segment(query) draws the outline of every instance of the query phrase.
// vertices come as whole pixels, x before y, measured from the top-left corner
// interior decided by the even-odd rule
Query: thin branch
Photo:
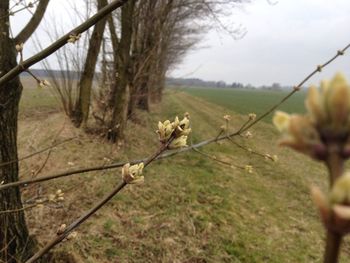
[[[68,237],[70,233],[88,219],[93,215],[109,201],[124,188],[127,184],[123,179],[112,191],[92,208],[67,227],[61,233],[57,233],[57,236],[49,242],[46,246],[41,249],[29,259],[26,263],[32,263],[41,258],[45,254],[58,244]],[[144,167],[146,167],[156,159],[163,152],[168,149],[168,147],[175,137],[171,137],[167,143],[161,145],[161,147],[152,155],[144,162]]]
[[[49,200],[45,200],[45,201],[38,203],[33,204],[31,205],[25,206],[21,208],[10,210],[6,210],[0,211],[0,215],[4,214],[13,213],[24,211],[38,206],[39,205],[41,205],[47,202],[49,202]]]
[[[340,56],[344,55],[345,51],[350,48],[350,44],[348,44],[342,49],[337,51],[336,55],[333,56],[333,57],[323,64],[316,67],[317,68],[313,71],[298,84],[299,85],[294,86],[293,90],[278,103],[272,107],[260,116],[258,117],[252,122],[243,129],[244,132],[274,111],[276,109],[288,99],[295,93],[300,90],[303,85],[312,77],[317,73],[319,72],[325,67],[331,63]]]
[[[22,30],[15,38],[14,41],[18,44],[25,43],[30,37],[39,25],[44,15],[50,0],[40,0],[40,1],[32,17],[25,27]]]
[[[140,159],[127,162],[120,162],[112,164],[107,165],[103,165],[91,167],[72,170],[67,171],[60,173],[36,178],[18,181],[1,185],[0,186],[0,191],[6,189],[10,187],[21,186],[26,186],[30,184],[51,180],[76,174],[80,174],[89,172],[105,170],[109,169],[118,168],[123,166],[127,163],[134,164],[146,161],[148,159]],[[181,153],[212,143],[212,142],[227,139],[227,135],[214,139],[210,139],[188,147],[157,156],[156,160],[165,158]]]
[[[60,142],[53,144],[52,145],[42,149],[38,151],[33,153],[19,158],[14,160],[2,163],[0,163],[0,167],[6,166],[16,162],[22,161],[30,158],[34,156],[39,154],[56,147],[72,140],[76,139],[78,137],[72,137],[67,139],[66,139]]]
[[[244,122],[240,129],[238,131],[240,134],[244,129],[252,120],[250,118],[245,122]]]
[[[227,139],[233,144],[237,146],[237,147],[242,149],[243,150],[247,151],[249,153],[254,154],[261,157],[270,159],[270,160],[274,161],[273,157],[269,155],[260,153],[252,150],[252,149],[246,147],[234,141],[232,138],[228,137]]]
[[[94,214],[110,200],[118,193],[127,185],[123,180],[122,182],[117,185],[111,192],[96,205],[79,218],[68,226],[63,233],[57,234],[57,236],[48,243],[28,260],[24,263],[31,263],[35,262],[54,247],[68,237],[69,233],[70,233],[81,224]]]
[[[11,11],[21,2],[16,3],[14,6],[10,7],[8,14],[5,15],[0,17],[0,21],[1,20],[10,16],[13,16],[18,13],[22,11],[27,9],[28,10],[34,6],[39,0],[34,1],[36,2],[29,4],[31,3],[23,5],[24,6],[14,11]],[[22,1],[24,0],[20,0]]]
[[[34,76],[36,75],[34,74],[28,69],[24,70],[32,77],[33,77],[33,79],[38,83],[36,84],[40,85],[41,81],[38,77]],[[22,52],[20,53],[21,55],[21,61],[23,61]]]
[[[13,4],[14,5],[10,7],[9,10],[10,11],[14,9],[14,8],[20,4],[21,4],[21,2],[25,1],[23,0],[19,0]],[[24,6],[27,4],[23,4]]]
[[[245,168],[241,166],[237,165],[233,163],[228,162],[218,159],[217,157],[207,153],[199,150],[196,148],[192,148],[192,150],[212,160],[222,164],[226,165],[230,167],[232,167],[232,166],[237,168],[242,169],[244,170]]]
[[[53,148],[51,148],[48,152],[46,157],[44,161],[38,170],[36,171],[35,172],[32,176],[33,177],[37,177],[45,167],[50,157],[53,150]],[[54,144],[56,143],[58,138],[63,131],[65,127],[65,122],[64,122],[61,129],[59,131],[56,135],[53,141],[53,145]]]
[[[71,170],[55,174],[31,179],[22,180],[1,185],[0,186],[0,191],[11,187],[20,186],[26,186],[35,183],[56,179],[76,174],[81,174],[89,172],[118,168],[123,166],[127,163],[134,164],[146,161],[148,159],[138,159],[133,161],[125,162],[118,162],[113,164],[96,166]],[[156,157],[156,160],[158,160],[166,158],[185,152],[202,147],[211,143],[220,141],[225,140],[229,137],[233,137],[239,135],[239,132],[234,132],[228,135],[224,135],[206,140],[196,144],[194,144],[188,147],[162,154]]]

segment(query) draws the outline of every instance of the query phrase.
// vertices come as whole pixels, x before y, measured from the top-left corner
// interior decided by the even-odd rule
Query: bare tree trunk
[[[127,121],[128,108],[130,99],[130,85],[131,81],[130,62],[130,49],[131,49],[133,14],[136,0],[132,0],[122,7],[121,24],[121,38],[118,44],[118,41],[112,19],[109,20],[110,25],[112,41],[114,52],[114,58],[115,68],[118,73],[117,79],[114,85],[113,96],[113,109],[109,132],[108,135],[108,139],[112,141],[120,140],[124,140],[124,133]]]
[[[74,117],[73,121],[77,127],[82,126],[80,125],[86,126],[89,114],[89,110],[91,101],[91,92],[96,65],[106,24],[106,18],[102,18],[95,26],[89,42],[89,46],[84,68],[79,84],[79,95],[75,106]],[[108,4],[107,0],[97,0],[99,10]]]
[[[17,212],[0,214],[0,261],[8,263],[23,262],[30,258],[34,253],[37,247],[35,240],[30,235],[26,224],[23,209]],[[22,86],[18,76],[0,87],[0,163],[8,162],[18,159],[17,152],[17,123],[19,104],[22,91]],[[9,0],[2,0],[0,3],[0,15],[1,19],[0,24],[0,77],[17,65],[16,58],[17,54],[15,45],[26,42],[36,29],[43,17],[47,7],[49,0],[41,0],[36,10],[31,19],[17,37],[13,39],[9,36],[9,29],[10,25],[9,20]],[[19,188],[15,187],[4,190],[0,192],[0,211],[13,210],[17,210],[23,207]],[[0,168],[0,182],[10,183],[19,180],[18,169],[18,161]],[[43,262],[48,261],[47,257]]]
[[[149,78],[148,76],[144,76],[138,92],[138,107],[143,110],[148,111],[149,111],[150,101],[150,95],[149,82]]]
[[[158,2],[159,1],[148,1],[145,5],[144,16],[142,22],[144,24],[143,29],[141,34],[142,42],[141,48],[139,54],[144,57],[145,66],[143,67],[139,86],[137,90],[137,107],[143,110],[149,111],[150,99],[150,87],[151,75],[153,71],[152,66],[153,52],[155,41],[155,25],[156,17],[155,12]]]
[[[163,91],[165,87],[166,78],[164,70],[162,70],[162,68],[155,79],[155,83],[154,94],[153,93],[151,97],[152,101],[152,102],[157,103],[161,102],[162,98]]]
[[[129,88],[130,95],[128,109],[128,115],[129,119],[136,119],[134,118],[137,100],[137,95],[135,83],[132,81],[131,80],[130,90]]]
[[[17,262],[21,262],[29,258],[33,253],[35,249],[35,242],[29,235],[25,220],[23,210],[15,213],[4,213],[0,214],[0,261],[8,263]],[[17,77],[0,88],[0,163],[11,161],[17,159],[17,121],[19,102],[22,90],[22,85]],[[8,19],[4,19],[0,24],[0,76],[2,75],[17,65],[16,60],[15,42],[8,36],[9,32]],[[13,187],[0,192],[0,211],[19,209],[22,208],[22,204],[20,192],[18,187]],[[18,163],[16,162],[0,168],[0,182],[8,183],[18,180]],[[8,15],[9,1],[0,1],[0,17],[4,18]]]

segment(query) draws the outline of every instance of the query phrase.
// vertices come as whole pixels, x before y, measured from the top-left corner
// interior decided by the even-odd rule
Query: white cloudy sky
[[[191,51],[180,65],[170,75],[176,77],[196,77],[208,80],[223,80],[227,82],[236,81],[256,85],[269,84],[277,82],[287,85],[292,85],[299,81],[317,65],[334,55],[336,51],[350,42],[350,0],[279,0],[276,5],[269,5],[267,0],[256,0],[245,6],[244,10],[233,10],[229,19],[230,23],[243,24],[248,32],[243,39],[235,40],[230,36],[224,33],[219,34],[215,31],[209,32],[200,44],[198,49]],[[350,50],[347,55],[340,58],[318,76],[313,78],[311,82],[316,83],[321,78],[328,78],[337,71],[342,71],[350,78]],[[69,0],[51,0],[46,20],[54,13],[59,13],[58,21],[66,21],[70,18],[65,11]],[[15,31],[19,29],[30,16],[22,14],[12,19],[12,25]],[[27,57],[35,51],[30,42],[27,46]]]
[[[173,76],[179,76],[184,75],[206,79],[223,80],[228,82],[237,81],[258,85],[278,82],[288,85],[293,85],[318,64],[333,55],[336,51],[350,42],[350,0],[279,0],[277,5],[270,6],[266,0],[258,0],[251,4],[246,6],[244,12],[238,11],[230,18],[237,23],[242,23],[249,31],[243,39],[236,41],[227,35],[218,36],[215,32],[209,33],[201,45],[210,47],[205,49],[201,49],[191,52],[177,70],[173,72]],[[329,77],[337,71],[342,71],[350,77],[350,51],[348,56],[344,56],[323,72],[322,77]],[[314,77],[313,82],[319,79]]]

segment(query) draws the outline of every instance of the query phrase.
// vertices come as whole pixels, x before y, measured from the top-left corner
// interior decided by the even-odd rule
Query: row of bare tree
[[[98,22],[91,33],[85,58],[70,58],[76,61],[80,59],[85,61],[82,68],[76,68],[76,72],[81,72],[79,81],[75,85],[72,92],[63,92],[60,84],[54,84],[63,104],[65,110],[76,126],[86,128],[91,114],[103,130],[99,130],[111,141],[123,140],[125,136],[125,128],[128,119],[133,117],[136,109],[149,111],[151,102],[161,102],[167,72],[180,61],[184,54],[197,43],[201,36],[222,11],[223,6],[227,7],[242,1],[176,0],[131,0],[119,10]],[[108,0],[94,0],[99,10],[108,4]],[[94,85],[97,76],[99,76],[98,85]],[[100,59],[102,67],[97,67]],[[62,71],[70,71],[66,68]],[[99,70],[102,74],[96,74]]]
[[[31,66],[58,51],[68,43],[71,39],[95,25],[91,33],[81,75],[75,91],[69,88],[64,91],[60,81],[52,81],[64,102],[64,109],[77,126],[86,127],[92,105],[92,94],[97,91],[93,88],[94,77],[103,39],[110,38],[113,49],[110,70],[102,80],[96,98],[99,106],[94,108],[94,115],[101,119],[107,130],[107,136],[112,141],[123,139],[126,122],[137,108],[149,110],[150,101],[160,101],[167,72],[196,41],[205,24],[208,25],[209,17],[216,19],[218,12],[235,4],[248,1],[242,0],[114,0],[109,2],[105,0],[97,0],[98,13],[35,55],[18,64],[18,53],[15,46],[26,42],[36,30],[42,19],[50,0],[39,0],[34,3],[30,2],[30,6],[37,5],[32,18],[17,36],[11,36],[11,25],[9,17],[14,13],[11,8],[27,2],[22,0],[0,0],[0,164],[7,164],[0,167],[0,184],[19,181],[17,142],[17,128],[18,112],[22,89],[19,74]],[[37,249],[35,238],[31,237],[26,225],[19,187],[14,187],[0,192],[0,211],[16,210],[16,213],[0,213],[0,262],[23,262],[30,258]],[[69,67],[80,61],[70,61],[67,54],[60,57],[59,61]],[[68,78],[66,85],[72,87],[73,80]],[[109,78],[110,86],[106,83]],[[63,76],[69,72],[62,72]]]

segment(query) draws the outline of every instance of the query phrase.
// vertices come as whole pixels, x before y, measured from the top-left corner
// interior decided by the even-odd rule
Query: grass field
[[[131,186],[124,190],[92,218],[78,229],[78,237],[59,246],[56,250],[66,254],[77,262],[91,263],[118,262],[178,262],[197,263],[202,262],[293,263],[322,261],[324,233],[315,208],[310,199],[308,186],[315,184],[326,190],[326,175],[324,167],[287,149],[277,147],[278,134],[270,124],[262,122],[251,131],[254,135],[252,139],[235,138],[236,142],[262,153],[277,154],[280,160],[275,163],[237,148],[228,142],[206,146],[202,151],[233,164],[253,166],[254,171],[251,175],[243,170],[226,166],[193,152],[189,152],[153,163],[145,172],[145,183],[140,186]],[[21,107],[19,142],[20,155],[22,156],[49,145],[63,126],[63,132],[59,135],[58,141],[75,135],[79,138],[54,149],[41,175],[45,175],[74,168],[103,164],[118,160],[130,160],[150,155],[157,147],[156,129],[158,120],[163,120],[190,112],[193,132],[192,139],[194,143],[217,135],[218,127],[224,123],[222,115],[232,114],[231,129],[238,128],[247,116],[234,113],[256,111],[274,100],[266,98],[258,105],[260,94],[247,93],[240,99],[229,91],[216,91],[217,99],[224,98],[230,103],[229,93],[241,107],[225,107],[191,95],[201,90],[180,91],[168,90],[161,105],[153,106],[151,116],[140,112],[138,124],[128,123],[128,140],[121,146],[108,144],[99,138],[85,134],[72,126],[62,113],[51,113],[43,118],[41,114],[28,117],[25,113],[35,96],[37,107],[46,104],[44,91],[25,89]],[[27,200],[37,193],[47,195],[61,188],[65,194],[65,200],[61,206],[47,206],[33,208],[26,213],[31,232],[39,237],[40,244],[44,244],[52,237],[60,224],[71,222],[112,189],[120,180],[120,170],[116,169],[73,176],[22,189],[23,199]],[[21,178],[31,177],[31,171],[38,169],[48,155],[42,154],[21,163]],[[347,262],[350,251],[346,244],[342,262]],[[209,96],[212,91],[207,89],[207,93],[200,92],[200,96]],[[57,105],[50,105],[54,110]],[[214,101],[212,96],[207,100]]]
[[[37,82],[31,78],[27,77],[22,77],[21,80],[24,87],[21,101],[20,102],[20,110],[21,108],[20,114],[27,116],[35,116],[39,113],[46,114],[53,111],[58,111],[60,107],[59,108],[59,103],[52,90],[46,89],[41,89],[37,88]]]
[[[193,87],[189,88],[184,87],[176,89],[185,91],[192,95],[197,96],[209,101],[223,106],[226,108],[241,114],[247,114],[253,111],[258,115],[264,113],[269,108],[278,102],[290,92],[288,91],[255,90],[224,88],[207,88]],[[306,91],[300,91],[294,95],[281,106],[281,110],[291,113],[302,113],[305,111],[304,100]],[[271,121],[271,115],[264,119],[266,121]]]

